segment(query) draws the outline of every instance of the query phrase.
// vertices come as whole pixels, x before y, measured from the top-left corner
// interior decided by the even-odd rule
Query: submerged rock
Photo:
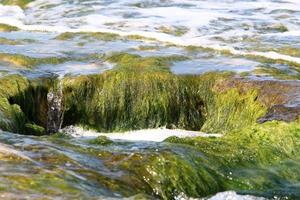
[[[8,32],[17,31],[20,30],[16,27],[1,23],[0,24],[0,32]]]
[[[91,144],[98,145],[109,145],[113,143],[113,141],[111,141],[108,137],[104,136],[98,136],[97,138],[89,140],[90,145]]]

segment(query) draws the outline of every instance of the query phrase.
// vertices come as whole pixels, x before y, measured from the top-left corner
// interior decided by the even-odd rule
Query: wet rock
[[[99,145],[109,145],[113,143],[113,141],[111,141],[108,137],[104,136],[98,136],[98,137],[89,141],[90,144]]]
[[[258,123],[264,123],[264,122],[276,120],[279,121],[291,122],[297,120],[300,114],[300,107],[287,107],[284,105],[276,105],[270,108],[265,116],[259,119],[258,118]]]
[[[42,127],[35,124],[32,124],[28,123],[26,124],[25,125],[25,132],[30,135],[33,135],[40,136],[45,134],[45,129]]]

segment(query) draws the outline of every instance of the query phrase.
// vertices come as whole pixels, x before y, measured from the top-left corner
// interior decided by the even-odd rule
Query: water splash
[[[58,132],[62,125],[63,119],[63,87],[61,79],[58,79],[58,83],[51,88],[47,95],[48,108],[47,117],[47,133],[50,134]]]

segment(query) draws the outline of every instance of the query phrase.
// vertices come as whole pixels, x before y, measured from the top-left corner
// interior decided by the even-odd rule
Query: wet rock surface
[[[300,114],[300,106],[294,107],[288,107],[284,105],[277,105],[273,106],[268,110],[266,115],[263,117],[258,119],[258,123],[262,123],[275,120],[280,121],[290,122],[294,121],[298,119]]]

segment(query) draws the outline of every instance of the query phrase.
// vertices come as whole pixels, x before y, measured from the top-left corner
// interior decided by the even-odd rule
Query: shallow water
[[[178,1],[174,0],[164,1],[157,0],[153,1],[96,1],[92,0],[78,1],[71,1],[59,0],[53,1],[37,0],[32,2],[23,10],[16,6],[6,6],[0,5],[0,22],[17,26],[22,32],[0,33],[0,37],[11,39],[32,39],[32,42],[19,45],[1,45],[0,52],[11,53],[18,53],[34,57],[66,56],[75,58],[94,53],[103,54],[122,51],[137,53],[145,56],[154,55],[168,55],[172,54],[189,55],[190,61],[176,64],[171,68],[174,73],[184,74],[203,73],[209,71],[221,71],[250,72],[259,67],[276,68],[283,73],[299,75],[299,70],[294,68],[300,63],[300,52],[298,43],[300,36],[300,4],[297,0],[282,1],[260,0],[242,1],[238,0],[222,1],[205,0],[201,1]],[[123,36],[130,35],[138,35],[155,39],[159,41],[148,41],[116,40],[106,41],[75,38],[67,41],[59,41],[53,38],[59,34],[65,32],[101,32],[116,33]],[[182,47],[190,45],[210,49],[208,54],[207,50],[201,49],[193,53]],[[160,48],[149,50],[134,50],[141,46],[150,44]],[[272,76],[272,74],[265,73],[258,76]],[[171,47],[167,44],[181,45],[177,47]]]

